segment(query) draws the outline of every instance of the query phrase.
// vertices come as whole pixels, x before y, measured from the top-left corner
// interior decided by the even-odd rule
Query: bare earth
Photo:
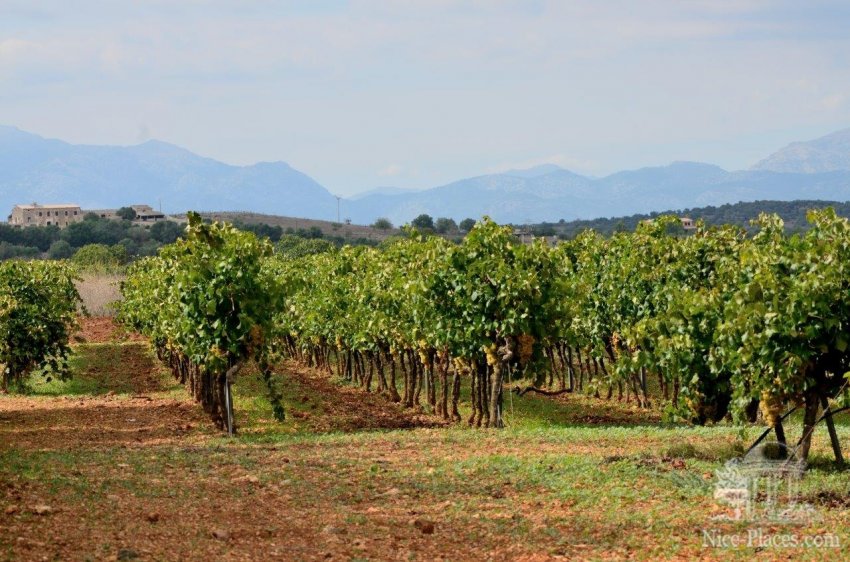
[[[281,426],[263,408],[251,409],[253,381],[250,374],[236,386],[245,390],[237,409],[243,436],[228,440],[212,428],[202,412],[154,361],[144,342],[118,331],[108,319],[84,320],[75,383],[52,394],[49,386],[28,396],[0,396],[0,560],[425,560],[722,559],[728,554],[701,548],[698,527],[715,507],[710,499],[676,490],[666,478],[693,471],[695,479],[712,477],[697,461],[661,458],[622,462],[620,457],[665,447],[664,436],[613,436],[606,440],[556,436],[545,432],[511,433],[445,427],[431,415],[404,411],[380,397],[334,383],[321,374],[286,365],[283,375],[289,420]],[[837,525],[848,518],[846,506],[840,506],[823,525]],[[621,479],[629,477],[628,490],[615,488]],[[779,559],[789,559],[791,552],[772,552]],[[611,478],[605,489],[605,500],[599,482]]]

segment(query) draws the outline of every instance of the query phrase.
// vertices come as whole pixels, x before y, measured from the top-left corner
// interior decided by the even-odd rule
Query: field
[[[114,315],[113,304],[120,299],[120,283],[126,276],[117,273],[113,274],[85,272],[81,274],[75,284],[87,311],[92,316],[101,317]]]
[[[288,416],[284,423],[275,422],[257,373],[246,370],[235,385],[238,437],[226,439],[156,360],[143,338],[121,332],[108,318],[83,319],[83,330],[75,337],[72,381],[62,382],[32,378],[27,395],[0,395],[0,560],[367,560],[738,559],[806,559],[839,558],[844,549],[788,548],[705,548],[703,529],[746,534],[748,525],[712,521],[712,516],[730,511],[713,500],[714,472],[753,440],[761,428],[668,426],[653,411],[579,395],[506,397],[505,430],[468,429],[465,424],[446,425],[424,411],[406,411],[378,396],[289,362],[276,367]],[[820,518],[801,526],[762,525],[766,533],[837,534],[842,548],[848,539],[848,487],[846,474],[832,466],[825,431],[819,430],[799,499],[814,504]],[[841,418],[838,432],[845,443],[850,433]],[[799,434],[799,424],[790,424],[789,433]]]
[[[273,226],[279,226],[285,230],[292,229],[296,231],[300,229],[308,230],[314,227],[319,228],[324,236],[331,237],[342,237],[346,239],[363,239],[377,241],[381,241],[390,236],[397,235],[401,232],[398,228],[382,230],[365,225],[347,224],[313,219],[297,218],[246,212],[211,212],[200,214],[205,218],[220,221],[237,221],[247,224],[265,224]]]

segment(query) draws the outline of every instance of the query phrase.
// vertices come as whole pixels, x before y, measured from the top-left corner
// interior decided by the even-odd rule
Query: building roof
[[[16,205],[15,207],[27,210],[40,209],[60,209],[75,208],[79,208],[79,205],[75,204],[54,204],[42,205],[34,203],[33,204],[23,205]]]
[[[159,211],[154,209],[148,205],[132,205],[131,208],[139,214],[153,214],[158,215],[163,214]]]

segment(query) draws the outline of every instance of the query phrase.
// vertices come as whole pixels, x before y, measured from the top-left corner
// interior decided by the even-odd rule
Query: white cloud
[[[835,94],[827,95],[820,99],[819,105],[823,109],[830,111],[839,109],[845,105],[847,101],[847,95],[835,93]]]
[[[0,62],[14,63],[36,47],[35,43],[15,38],[8,38],[10,39],[0,40]]]
[[[350,187],[364,188],[394,176],[400,185],[422,188],[480,172],[529,167],[548,162],[582,173],[603,174],[621,167],[663,163],[698,152],[687,147],[715,147],[698,158],[734,168],[752,147],[746,137],[768,132],[840,128],[850,124],[850,107],[842,92],[850,92],[850,40],[846,10],[828,10],[829,3],[803,8],[788,0],[599,1],[593,0],[372,0],[289,2],[207,0],[126,2],[44,0],[33,13],[25,0],[0,0],[0,122],[77,142],[126,144],[137,140],[140,122],[167,140],[232,163],[285,159],[340,192]]]
[[[396,164],[391,164],[377,171],[377,175],[383,177],[388,177],[397,176],[401,174],[404,170],[403,166]]]

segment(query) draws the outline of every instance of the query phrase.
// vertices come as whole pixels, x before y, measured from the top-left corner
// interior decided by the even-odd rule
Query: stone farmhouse
[[[82,221],[84,214],[80,206],[71,204],[61,205],[40,205],[36,203],[28,205],[16,205],[9,216],[9,224],[16,227],[35,226],[46,226],[55,225],[61,227],[65,227],[72,223]]]
[[[154,222],[166,219],[166,215],[161,212],[154,209],[148,205],[129,205],[135,211],[136,215],[135,221],[144,222]],[[84,214],[93,213],[97,215],[101,218],[106,218],[116,220],[119,218],[117,214],[118,209],[97,209],[84,211]]]
[[[16,205],[8,217],[8,223],[12,226],[18,227],[37,226],[50,226],[54,225],[63,228],[75,222],[82,221],[87,214],[93,213],[103,218],[118,220],[117,209],[82,210],[79,205],[68,204],[64,205],[53,204],[49,205],[42,205],[34,203],[27,205]],[[167,219],[166,215],[152,208],[148,205],[133,205],[129,206],[136,212],[135,223],[149,223]]]

